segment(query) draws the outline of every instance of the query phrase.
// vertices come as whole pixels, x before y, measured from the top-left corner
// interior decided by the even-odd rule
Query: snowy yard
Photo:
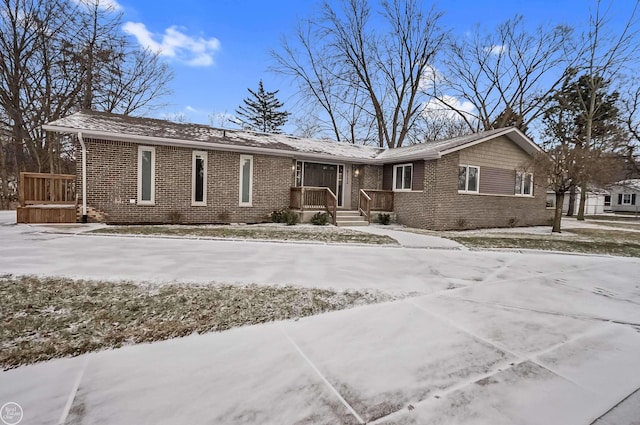
[[[156,341],[199,333],[222,331],[235,327],[302,317],[363,304],[391,300],[390,296],[379,292],[333,291],[325,289],[242,285],[162,285],[96,281],[76,281],[64,278],[38,278],[26,276],[16,278],[0,276],[0,299],[9,300],[0,311],[0,323],[5,323],[0,336],[0,368],[7,368],[65,356],[79,355],[88,352],[138,343]]]
[[[149,281],[161,286],[177,282],[201,285],[213,282],[242,286],[275,284],[335,290],[380,291],[400,299],[292,320],[286,320],[105,351],[25,366],[0,373],[0,402],[14,401],[23,407],[27,424],[217,423],[224,424],[493,424],[632,425],[640,415],[636,391],[640,386],[640,258],[539,253],[429,248],[433,235],[420,248],[419,235],[400,247],[114,237],[51,233],[44,227],[5,225],[0,225],[0,274],[55,276],[83,279]],[[607,412],[628,396],[630,401]]]
[[[130,235],[200,238],[247,239],[264,240],[297,241],[310,241],[332,243],[387,244],[398,244],[394,239],[384,235],[374,235],[343,228],[331,226],[317,226],[306,224],[291,226],[275,224],[238,225],[204,225],[200,226],[178,225],[115,226],[109,226],[101,227],[91,231],[92,233]]]

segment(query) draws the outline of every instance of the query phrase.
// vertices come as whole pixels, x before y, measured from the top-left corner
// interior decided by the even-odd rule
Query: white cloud
[[[72,0],[77,3],[85,6],[89,8],[92,8],[97,5],[99,9],[113,12],[123,10],[122,6],[115,0]]]
[[[438,70],[432,65],[427,65],[422,75],[420,82],[420,89],[423,91],[428,91],[435,88],[442,80],[442,76]]]
[[[452,109],[460,111],[470,117],[475,117],[476,109],[472,103],[468,101],[459,99],[454,96],[444,95],[439,98],[441,99],[433,98],[424,103],[423,111],[422,113],[426,116],[432,115],[453,119],[459,118],[460,115]]]
[[[143,23],[130,22],[126,22],[123,27],[124,32],[135,37],[140,45],[163,56],[181,61],[192,66],[209,66],[214,63],[213,56],[220,48],[220,41],[216,38],[193,37],[184,33],[182,28],[176,26],[172,26],[166,29],[164,34],[156,34],[149,31]]]
[[[232,114],[225,111],[226,112],[214,112],[209,115],[210,124],[215,127],[229,127],[230,124],[234,124],[239,126],[243,125],[242,124],[235,115]]]
[[[500,55],[506,50],[506,46],[504,45],[494,45],[490,47],[485,47],[484,50],[489,53],[496,56]]]

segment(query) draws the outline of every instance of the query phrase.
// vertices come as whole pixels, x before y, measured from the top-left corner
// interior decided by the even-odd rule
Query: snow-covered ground
[[[282,424],[299,423],[342,424],[590,424],[640,387],[640,259],[543,253],[490,252],[434,249],[136,238],[46,233],[48,226],[15,226],[0,212],[0,273],[55,275],[87,278],[195,282],[268,283],[339,288],[370,288],[414,296],[389,303],[365,306],[293,321],[280,322],[123,348],[28,366],[0,373],[0,405],[11,400],[23,406],[25,424],[176,424]],[[640,406],[627,404],[599,420],[598,425],[629,425],[640,416]]]

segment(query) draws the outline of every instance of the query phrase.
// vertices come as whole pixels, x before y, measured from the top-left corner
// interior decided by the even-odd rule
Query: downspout
[[[82,132],[78,132],[78,138],[81,146],[82,158],[82,223],[87,223],[87,192],[86,188],[87,176],[87,155],[86,146],[83,139]]]

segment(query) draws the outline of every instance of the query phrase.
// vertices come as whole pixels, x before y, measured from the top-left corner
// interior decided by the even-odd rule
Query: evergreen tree
[[[251,95],[243,100],[244,105],[239,106],[236,110],[237,117],[244,127],[252,130],[270,133],[280,133],[280,129],[286,122],[290,113],[286,111],[278,110],[284,106],[275,96],[278,92],[278,90],[271,92],[264,90],[262,80],[260,80],[257,92],[250,89],[247,89]]]

